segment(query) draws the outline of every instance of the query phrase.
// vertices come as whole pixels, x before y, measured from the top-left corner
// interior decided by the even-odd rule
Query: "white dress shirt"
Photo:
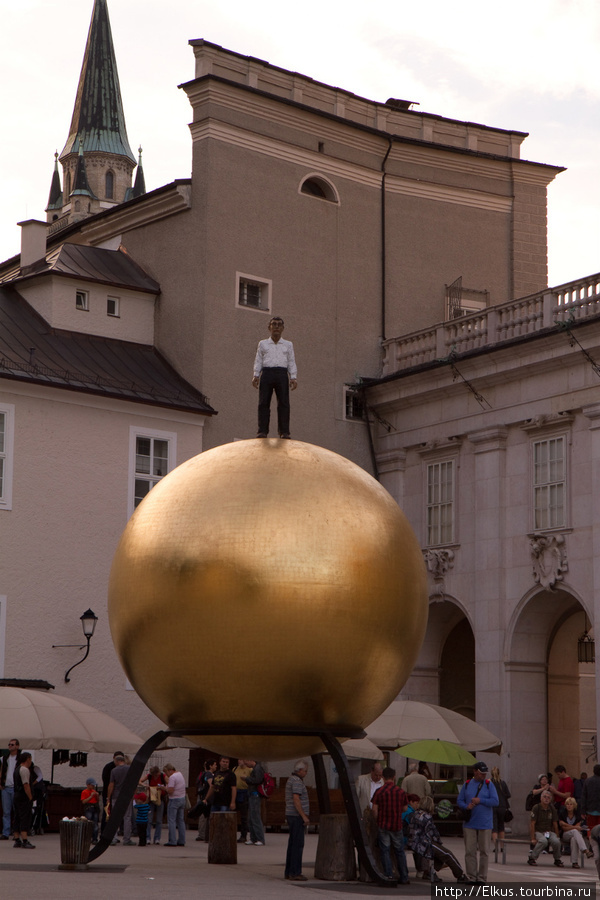
[[[286,368],[288,372],[290,379],[296,380],[297,376],[297,370],[292,342],[281,338],[275,343],[271,337],[267,339],[261,340],[258,345],[254,366],[254,377],[259,376],[263,368],[278,367]]]

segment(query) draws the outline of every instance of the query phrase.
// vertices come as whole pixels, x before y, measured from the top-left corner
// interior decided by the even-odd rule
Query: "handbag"
[[[514,818],[513,813],[510,809],[506,809],[504,819],[505,823],[511,822]]]
[[[157,805],[162,805],[162,793],[159,787],[155,786],[149,786],[149,798],[151,803]]]

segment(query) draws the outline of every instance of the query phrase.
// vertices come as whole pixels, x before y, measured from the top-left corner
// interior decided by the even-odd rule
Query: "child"
[[[100,812],[99,795],[95,779],[90,777],[86,781],[86,787],[81,794],[81,799],[84,809],[84,815],[93,825],[93,832],[92,843],[97,843],[98,839],[99,816]]]
[[[148,802],[148,795],[143,791],[141,791],[134,796],[136,815],[136,820],[137,832],[139,840],[139,846],[147,846],[147,833],[150,810],[150,805]]]

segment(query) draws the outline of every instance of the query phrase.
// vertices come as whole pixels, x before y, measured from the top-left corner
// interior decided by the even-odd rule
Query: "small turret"
[[[138,149],[138,162],[135,179],[133,187],[128,189],[125,196],[125,201],[144,195],[146,191],[144,173],[142,165],[142,148],[141,145]]]
[[[88,180],[83,150],[83,142],[80,141],[73,189],[70,195],[71,207],[71,221],[76,221],[87,216],[91,213],[92,201],[97,199],[90,187]]]
[[[47,222],[55,221],[60,215],[63,205],[63,194],[61,186],[60,176],[58,166],[58,153],[56,150],[55,155],[55,160],[54,171],[52,176],[50,192],[46,209],[47,218]]]

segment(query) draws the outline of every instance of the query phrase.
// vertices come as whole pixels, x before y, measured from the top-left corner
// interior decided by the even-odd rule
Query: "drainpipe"
[[[392,138],[388,136],[388,147],[381,166],[382,177],[381,182],[381,288],[381,341],[383,342],[386,338],[386,204],[386,193],[385,188],[386,174],[385,167],[392,148]]]

